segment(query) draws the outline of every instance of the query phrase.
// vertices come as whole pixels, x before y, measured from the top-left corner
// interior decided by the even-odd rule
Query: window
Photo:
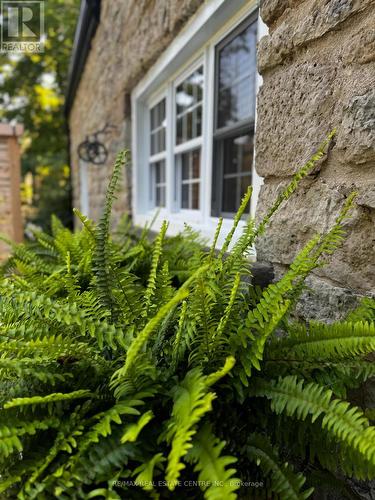
[[[132,93],[133,151],[133,212],[135,224],[143,225],[156,215],[156,229],[165,217],[170,221],[170,231],[177,232],[183,228],[185,222],[209,237],[213,236],[218,216],[224,216],[224,234],[240,204],[241,199],[248,186],[252,184],[254,191],[250,212],[253,216],[256,198],[261,182],[254,169],[255,102],[259,79],[256,70],[256,47],[260,27],[255,0],[209,0],[199,11],[165,51]]]
[[[151,191],[150,195],[151,205],[157,207],[165,207],[166,203],[166,166],[165,162],[166,140],[166,103],[164,98],[161,101],[150,109],[150,179]]]
[[[253,145],[255,114],[256,41],[257,37],[257,28],[253,18],[244,22],[217,46],[215,50],[215,89],[214,160],[215,170],[212,176],[213,185],[212,190],[212,215],[232,215],[237,211],[242,197],[251,183],[251,179],[253,159]]]

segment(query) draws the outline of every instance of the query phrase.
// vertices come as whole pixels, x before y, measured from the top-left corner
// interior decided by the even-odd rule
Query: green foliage
[[[27,212],[27,219],[44,228],[50,228],[51,213],[55,214],[67,225],[72,224],[71,207],[70,174],[68,152],[68,130],[64,113],[64,99],[68,77],[69,62],[72,52],[75,26],[78,18],[80,1],[76,0],[50,0],[44,3],[44,13],[46,36],[43,54],[29,53],[18,54],[1,52],[0,57],[0,121],[8,122],[15,120],[24,125],[25,131],[22,140],[22,174],[33,174],[32,191],[31,196],[27,193],[26,198],[32,197],[31,206]]]
[[[155,239],[147,228],[138,234],[125,219],[114,236],[110,236],[110,214],[118,179],[128,154],[123,152],[117,159],[101,221],[96,225],[76,211],[84,228],[72,234],[54,217],[51,223],[52,234],[37,232],[33,243],[13,246],[13,255],[3,267],[0,284],[0,447],[1,491],[5,498],[31,499],[150,498],[253,498],[308,499],[320,476],[337,485],[346,477],[361,479],[375,478],[375,432],[370,423],[371,409],[355,407],[346,401],[347,393],[375,375],[369,356],[375,349],[374,302],[366,300],[343,321],[331,324],[293,322],[290,317],[306,276],[325,261],[344,238],[343,225],[354,202],[350,195],[330,232],[315,236],[298,254],[283,278],[261,290],[252,286],[250,253],[256,237],[263,232],[270,217],[297,188],[300,180],[309,173],[329,145],[326,141],[312,159],[298,172],[258,227],[249,219],[240,238],[233,242],[234,232],[251,196],[249,189],[220,252],[215,248],[223,222],[219,222],[213,245],[207,250],[189,226],[178,236],[168,237],[166,222]],[[245,487],[258,482],[261,488]],[[351,492],[349,482],[342,489]]]

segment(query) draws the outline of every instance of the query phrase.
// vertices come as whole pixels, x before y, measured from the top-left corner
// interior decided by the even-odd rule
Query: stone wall
[[[259,243],[257,248],[259,261],[274,263],[276,274],[283,272],[301,247],[317,232],[328,231],[348,194],[354,190],[358,192],[358,205],[347,225],[348,235],[343,246],[331,257],[329,265],[314,272],[308,283],[312,287],[298,306],[301,315],[331,319],[341,317],[345,308],[354,306],[358,296],[375,293],[375,0],[263,0],[260,11],[262,18],[269,28],[269,34],[260,41],[258,52],[258,67],[264,81],[259,95],[256,146],[256,169],[265,180],[258,204],[258,217],[262,214],[296,169],[303,164],[328,132],[337,127],[337,135],[329,154],[288,203],[275,217],[267,234]]]
[[[109,150],[108,163],[104,166],[89,166],[90,217],[97,219],[100,214],[104,196],[104,190],[114,157],[119,150],[125,147],[130,147],[130,92],[177,34],[181,28],[202,3],[202,0],[124,0],[101,0],[101,20],[96,32],[70,115],[71,158],[73,174],[74,205],[79,208],[79,168],[77,148],[87,135],[103,128],[107,122],[117,128],[104,140]],[[125,211],[130,211],[130,171],[123,179],[123,187],[114,208],[115,219]]]
[[[22,240],[23,233],[21,215],[20,190],[20,148],[18,142],[18,138],[22,133],[22,127],[18,125],[15,127],[0,122],[0,233],[13,240],[18,242]],[[0,260],[6,258],[9,252],[9,246],[0,240]]]

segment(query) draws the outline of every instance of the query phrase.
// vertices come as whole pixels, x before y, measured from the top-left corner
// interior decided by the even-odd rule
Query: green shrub
[[[127,152],[119,155],[108,190],[103,216],[97,226],[77,212],[84,229],[74,234],[52,219],[52,235],[37,232],[35,244],[15,246],[0,281],[1,406],[0,415],[1,490],[5,498],[33,499],[200,498],[208,499],[261,498],[304,499],[311,495],[314,483],[334,483],[350,494],[344,476],[362,479],[375,477],[375,432],[362,410],[346,402],[346,390],[358,387],[375,372],[366,357],[375,347],[374,304],[367,303],[344,322],[331,325],[293,323],[287,319],[307,275],[324,261],[344,239],[343,223],[353,204],[353,195],[349,197],[330,232],[314,237],[298,255],[286,275],[263,290],[250,285],[251,265],[247,254],[275,211],[289,197],[328,147],[327,140],[315,156],[299,171],[259,225],[250,220],[239,239],[227,253],[235,229],[249,201],[251,190],[247,192],[222,249],[216,253],[215,243],[208,250],[189,227],[179,236],[166,238],[167,222],[153,240],[148,228],[139,235],[127,222],[110,238],[110,215],[118,177],[128,158]]]

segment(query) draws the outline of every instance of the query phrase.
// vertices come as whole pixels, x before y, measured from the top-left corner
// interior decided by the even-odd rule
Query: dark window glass
[[[238,209],[243,195],[251,183],[251,175],[253,159],[253,145],[255,110],[256,43],[256,16],[253,16],[244,22],[216,47],[216,83],[214,145],[213,172],[212,207],[212,215],[232,216]]]
[[[247,134],[225,139],[221,142],[223,162],[223,175],[222,198],[221,204],[223,213],[233,213],[237,211],[241,200],[251,182],[251,172],[253,157],[253,138],[252,134]]]
[[[255,103],[256,48],[256,23],[253,23],[245,28],[220,49],[219,48],[217,56],[218,62],[218,92],[217,99],[218,103],[217,118],[217,128],[227,127],[245,119],[254,119]]]

